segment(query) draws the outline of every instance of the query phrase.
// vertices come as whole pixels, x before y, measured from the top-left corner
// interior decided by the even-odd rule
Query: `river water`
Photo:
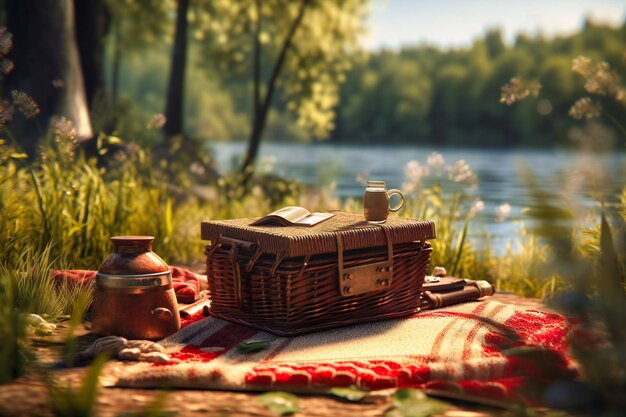
[[[401,188],[406,181],[405,170],[409,161],[416,161],[422,166],[427,165],[428,157],[434,152],[440,153],[447,164],[463,159],[480,180],[478,186],[469,192],[484,203],[484,210],[479,213],[473,228],[487,231],[495,238],[513,238],[521,222],[532,223],[525,217],[526,208],[533,207],[533,200],[519,173],[526,167],[531,171],[537,183],[546,191],[555,196],[559,194],[571,197],[584,207],[590,207],[597,203],[590,196],[590,192],[597,188],[587,184],[592,177],[605,173],[604,183],[611,190],[609,199],[615,202],[620,189],[626,182],[626,153],[593,154],[562,150],[525,150],[437,149],[421,147],[372,147],[320,144],[295,144],[267,143],[262,145],[258,165],[260,169],[269,170],[278,175],[297,179],[306,184],[320,186],[335,184],[335,195],[341,198],[360,198],[363,193],[363,178],[386,180],[390,188]],[[213,149],[219,170],[223,172],[237,167],[246,147],[243,143],[214,144]],[[511,205],[510,213],[503,222],[499,214],[501,205]],[[446,179],[432,176],[424,178],[424,184]]]

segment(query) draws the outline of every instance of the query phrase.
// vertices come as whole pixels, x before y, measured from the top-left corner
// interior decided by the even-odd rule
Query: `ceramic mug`
[[[367,183],[363,199],[364,215],[368,223],[379,224],[386,222],[389,212],[396,212],[404,205],[404,197],[401,191],[396,189],[387,190],[387,184],[383,181],[367,181]],[[400,196],[400,203],[394,207],[390,207],[390,197],[394,194]]]

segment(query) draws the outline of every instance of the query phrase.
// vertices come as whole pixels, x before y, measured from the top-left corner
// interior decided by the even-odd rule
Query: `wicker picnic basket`
[[[203,222],[201,226],[201,238],[210,241],[206,251],[206,256],[211,315],[281,335],[292,335],[353,324],[412,315],[420,310],[423,284],[431,249],[427,240],[435,237],[434,222],[394,217],[382,225],[372,225],[365,222],[361,215],[335,211],[335,216],[311,227],[249,226],[256,218]]]

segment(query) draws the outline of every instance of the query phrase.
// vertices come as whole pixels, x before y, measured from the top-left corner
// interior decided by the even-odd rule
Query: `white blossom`
[[[455,182],[464,182],[471,178],[474,175],[471,170],[468,164],[462,159],[455,162],[449,170],[448,175],[449,179]]]
[[[484,210],[485,206],[483,201],[481,200],[477,200],[473,205],[470,210],[470,214],[473,215]]]
[[[440,169],[444,167],[445,163],[445,161],[442,154],[435,152],[434,152],[428,157],[427,161],[427,165],[433,169]]]
[[[405,182],[402,187],[404,192],[410,192],[414,191],[421,182],[422,178],[429,174],[429,167],[420,165],[418,161],[413,160],[408,162],[404,172],[405,172]]]
[[[511,210],[511,205],[508,203],[504,203],[496,208],[495,210],[495,214],[497,221],[502,222],[508,218],[510,214]]]

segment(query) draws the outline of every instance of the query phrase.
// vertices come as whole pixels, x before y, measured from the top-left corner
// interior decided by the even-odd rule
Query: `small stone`
[[[136,361],[142,353],[140,349],[136,348],[126,348],[122,350],[121,350],[117,355],[119,359],[126,360]]]
[[[436,277],[443,277],[447,276],[447,273],[444,267],[437,266],[433,269],[433,273],[432,275]]]
[[[36,314],[29,314],[26,319],[27,324],[35,326],[37,326],[48,322],[40,316]]]
[[[147,353],[143,353],[139,355],[138,359],[139,361],[155,363],[159,363],[161,364],[169,362],[169,355],[166,354],[161,352],[151,352]]]

